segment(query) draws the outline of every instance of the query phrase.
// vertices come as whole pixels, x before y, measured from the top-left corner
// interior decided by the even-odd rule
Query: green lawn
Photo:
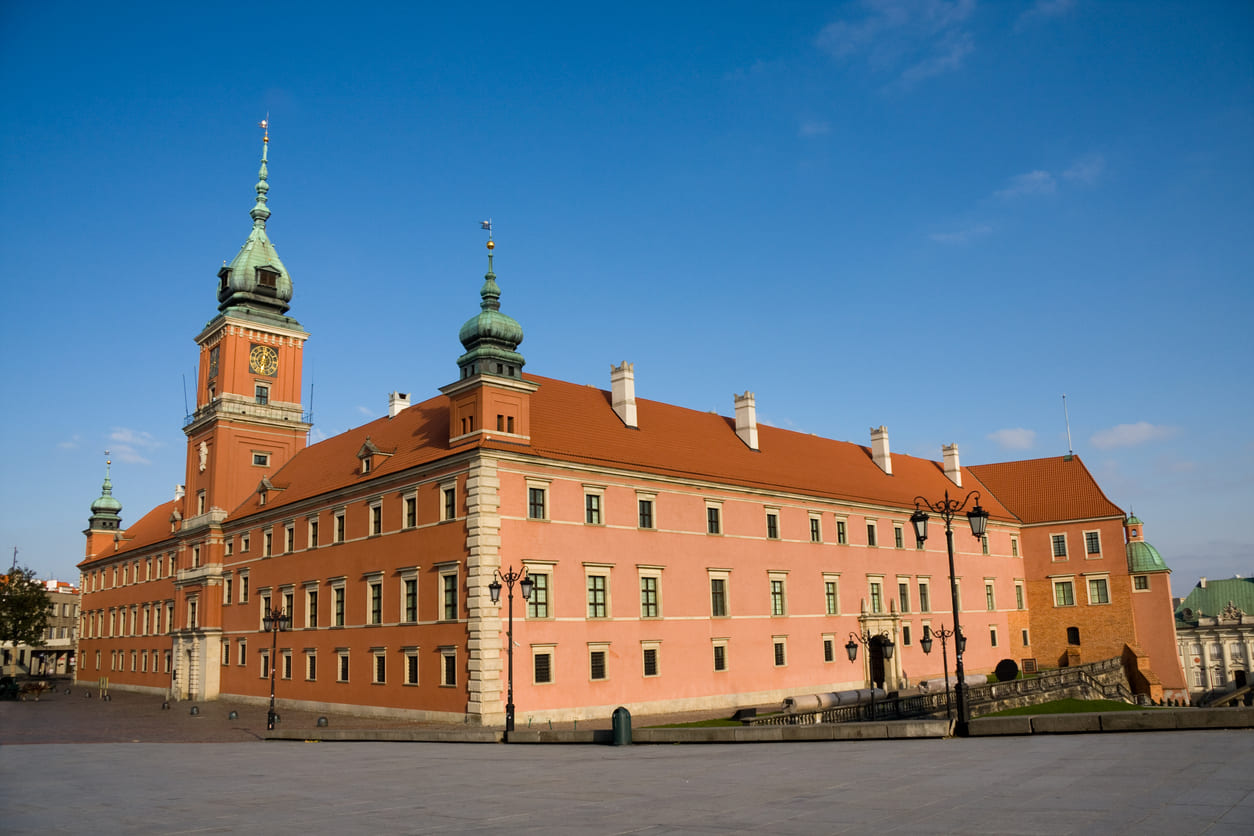
[[[1145,710],[1147,707],[1110,700],[1094,700],[1064,699],[1018,708],[1005,710],[982,716],[1011,716],[1079,713],[1113,711],[1126,711]]]

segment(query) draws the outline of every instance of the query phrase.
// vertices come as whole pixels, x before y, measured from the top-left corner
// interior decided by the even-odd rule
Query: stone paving
[[[0,703],[0,833],[164,833],[245,832],[290,833],[776,833],[1209,834],[1254,834],[1254,732],[1244,730],[950,739],[625,747],[263,742],[265,707],[230,724],[209,710],[226,704],[205,703],[200,717],[188,717],[185,705],[164,713],[146,697],[84,707],[63,696],[35,703]],[[219,743],[73,743],[68,740],[180,740],[189,736]],[[287,711],[285,723],[302,719]]]

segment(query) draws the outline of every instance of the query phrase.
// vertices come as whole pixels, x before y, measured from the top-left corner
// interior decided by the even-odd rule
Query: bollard
[[[200,710],[198,706],[194,705],[190,707],[190,716],[197,716],[200,714]]]
[[[229,712],[228,717],[229,720],[237,720],[239,716],[238,711],[234,710]]]
[[[617,746],[626,745],[631,745],[632,741],[631,732],[631,715],[625,707],[620,706],[613,711],[612,718],[613,745]]]
[[[162,705],[162,710],[168,710],[170,709],[170,705],[168,701],[164,701]]]
[[[317,727],[324,728],[328,726],[328,718],[324,716],[320,716],[317,720]]]

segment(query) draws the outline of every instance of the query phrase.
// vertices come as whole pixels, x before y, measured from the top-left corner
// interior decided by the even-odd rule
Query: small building
[[[42,644],[35,646],[6,644],[0,651],[3,663],[3,673],[16,669],[17,673],[35,676],[73,675],[76,661],[77,632],[79,620],[80,589],[69,583],[56,580],[40,581],[46,590],[51,606]]]
[[[1178,638],[1178,654],[1187,676],[1190,696],[1196,700],[1237,688],[1251,682],[1252,663],[1254,659],[1254,578],[1236,577],[1215,581],[1203,577],[1175,609],[1175,625]]]

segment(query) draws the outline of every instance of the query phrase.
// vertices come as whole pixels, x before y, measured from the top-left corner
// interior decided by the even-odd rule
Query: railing
[[[1118,657],[1080,666],[1043,671],[1033,677],[1005,682],[966,684],[968,707],[991,709],[995,704],[1023,697],[1080,691],[1086,694],[1098,694],[1105,698],[1133,702],[1135,697],[1125,684],[1106,684],[1098,677],[1117,671],[1123,675],[1122,662]],[[748,725],[804,725],[876,720],[881,721],[936,715],[946,711],[947,705],[946,692],[942,691],[879,699],[873,703],[836,706],[813,711],[767,715],[744,720]],[[956,709],[956,700],[951,695],[949,705]]]

